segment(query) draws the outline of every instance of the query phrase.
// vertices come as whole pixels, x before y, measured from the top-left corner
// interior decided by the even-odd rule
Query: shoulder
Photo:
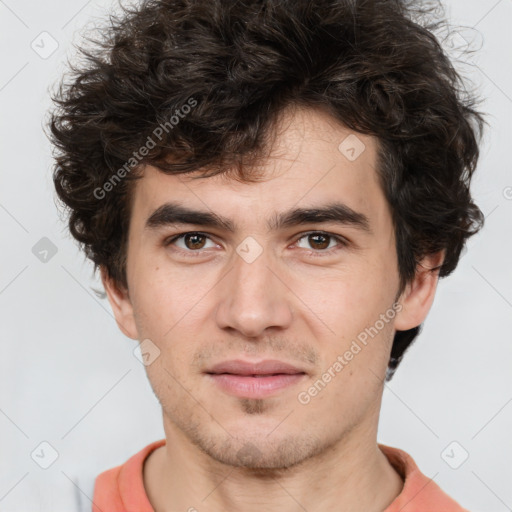
[[[379,447],[390,463],[402,477],[404,484],[402,491],[384,512],[430,512],[435,509],[438,512],[470,512],[460,505],[443,491],[433,479],[428,477],[421,472],[414,460],[408,453],[403,450],[385,445],[379,444]]]
[[[166,443],[164,439],[151,443],[132,456],[122,464],[107,470],[98,475],[95,481],[93,501],[93,512],[101,512],[107,510],[110,512],[128,512],[127,505],[134,505],[139,512],[152,511],[144,486],[143,479],[143,470],[144,462],[151,452]]]

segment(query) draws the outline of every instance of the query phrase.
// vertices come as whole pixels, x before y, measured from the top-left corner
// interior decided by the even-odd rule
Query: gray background
[[[107,300],[98,298],[91,288],[101,289],[100,282],[70,237],[56,207],[51,178],[51,150],[42,130],[45,113],[50,104],[48,91],[65,69],[65,59],[73,54],[71,42],[79,43],[78,32],[86,25],[91,27],[109,8],[109,2],[58,1],[34,2],[0,0],[0,37],[3,61],[0,72],[1,134],[2,160],[0,196],[1,249],[0,298],[2,353],[0,366],[0,511],[70,511],[80,497],[84,509],[90,509],[93,479],[100,472],[121,463],[150,442],[164,437],[159,405],[147,381],[144,368],[134,354],[138,342],[125,338],[116,326]],[[457,66],[486,100],[482,107],[491,126],[486,132],[474,186],[475,199],[486,216],[486,228],[472,240],[455,273],[440,282],[435,302],[420,338],[410,350],[393,380],[386,386],[378,441],[407,450],[423,471],[465,507],[473,511],[502,512],[512,509],[512,443],[509,436],[512,429],[512,274],[510,268],[512,221],[511,123],[512,111],[512,0],[458,0],[445,3],[449,20],[460,29],[443,42],[453,57],[468,43],[477,53]],[[48,238],[56,254],[42,252],[50,243],[42,238]]]

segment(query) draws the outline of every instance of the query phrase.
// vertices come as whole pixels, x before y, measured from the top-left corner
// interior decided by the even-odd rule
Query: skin
[[[256,183],[243,183],[222,175],[193,181],[187,175],[169,176],[148,165],[135,189],[130,220],[127,259],[128,291],[116,285],[102,268],[102,279],[119,327],[130,339],[150,339],[161,353],[146,369],[150,383],[161,404],[167,444],[150,454],[144,466],[144,486],[156,512],[195,509],[202,512],[245,511],[383,511],[402,490],[403,481],[377,446],[377,429],[385,374],[395,330],[414,328],[426,318],[435,294],[438,274],[426,271],[442,262],[442,254],[427,256],[418,267],[417,275],[398,298],[402,308],[306,406],[298,401],[297,395],[311,386],[348,349],[357,335],[391,309],[400,289],[391,211],[378,182],[376,171],[376,139],[357,133],[366,148],[356,160],[350,162],[337,147],[352,132],[321,111],[289,108],[281,118],[275,143],[259,169],[264,179]],[[230,359],[253,361],[276,359],[292,363],[307,373],[301,382],[262,400],[234,397],[217,388],[204,372],[214,364]],[[291,208],[321,206],[336,199],[368,217],[370,231],[331,222],[309,224],[270,231],[266,220]],[[154,230],[143,229],[147,218],[163,203],[172,200],[194,209],[215,212],[236,222],[236,232],[196,225],[167,225]],[[264,251],[250,264],[235,251],[247,236],[253,237]],[[187,242],[183,238],[167,246],[164,242],[174,235],[196,230],[208,233],[208,237]],[[346,246],[331,238],[317,240],[303,234],[314,230],[344,237]]]

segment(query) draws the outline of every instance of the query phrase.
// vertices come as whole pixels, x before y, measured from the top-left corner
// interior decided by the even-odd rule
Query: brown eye
[[[164,242],[164,246],[174,246],[183,252],[193,253],[191,252],[203,253],[202,249],[206,249],[214,247],[215,245],[208,235],[200,232],[185,232],[187,233],[182,233],[171,238]],[[206,245],[210,241],[212,245],[208,246]]]
[[[310,234],[312,235],[308,235],[308,240],[311,245],[315,248],[320,250],[325,249],[329,246],[329,242],[330,238],[328,235],[320,234]]]
[[[306,239],[308,247],[302,247],[310,250],[311,253],[324,253],[328,254],[348,245],[348,242],[343,237],[323,232],[312,232],[304,234],[297,242],[297,246],[301,247],[301,241]]]
[[[190,234],[188,234],[184,235],[184,243],[187,248],[192,250],[204,248],[205,242],[206,237],[200,234],[194,233]]]

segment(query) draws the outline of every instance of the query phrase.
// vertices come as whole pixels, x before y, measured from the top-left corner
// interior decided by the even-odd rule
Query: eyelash
[[[322,231],[311,231],[304,233],[302,233],[295,243],[310,235],[317,234],[323,235],[337,241],[339,245],[336,247],[326,250],[309,250],[308,254],[314,257],[323,257],[326,255],[330,255],[334,252],[349,245],[348,241],[344,238],[338,235]],[[164,246],[168,246],[187,235],[199,235],[207,238],[211,240],[211,238],[207,233],[196,231],[190,231],[171,236],[173,237],[164,240]],[[199,250],[185,250],[177,248],[178,251],[192,257],[200,256],[205,251]]]

